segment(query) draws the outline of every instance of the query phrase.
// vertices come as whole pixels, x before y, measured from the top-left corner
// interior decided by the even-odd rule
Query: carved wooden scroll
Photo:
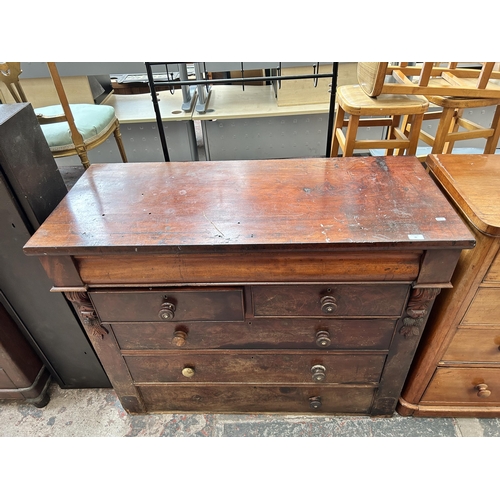
[[[403,319],[403,325],[399,332],[406,337],[420,335],[425,324],[427,315],[434,299],[435,299],[442,289],[439,288],[414,288],[411,293],[411,295],[406,308],[406,315]]]
[[[108,332],[101,324],[94,308],[87,293],[85,292],[65,292],[65,296],[71,301],[79,314],[83,324],[89,334],[102,339]]]

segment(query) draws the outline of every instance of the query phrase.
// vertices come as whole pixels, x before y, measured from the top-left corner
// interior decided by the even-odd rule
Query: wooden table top
[[[90,167],[25,246],[26,254],[95,254],[125,252],[185,251],[189,248],[240,247],[318,248],[343,249],[366,247],[389,248],[470,248],[475,244],[472,235],[416,158],[403,156],[200,162],[100,164]]]
[[[243,92],[241,85],[213,85],[208,105],[208,111],[204,113],[194,112],[192,118],[194,120],[230,119],[253,118],[280,116],[291,116],[309,114],[329,113],[329,103],[315,104],[305,104],[286,106],[279,106],[272,86],[246,86]]]
[[[500,237],[500,155],[484,155],[472,154],[470,155],[429,155],[426,162],[432,172],[441,184],[452,197],[462,212],[478,230],[491,236]]]

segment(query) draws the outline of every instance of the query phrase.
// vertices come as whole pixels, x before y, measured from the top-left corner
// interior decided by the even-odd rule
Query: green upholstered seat
[[[85,143],[94,141],[101,136],[104,136],[113,125],[116,119],[113,107],[104,105],[84,104],[70,104],[76,127],[82,136]],[[50,148],[53,152],[65,150],[73,147],[73,144],[68,123],[64,122],[49,124],[42,124],[41,127]],[[54,105],[34,109],[37,116],[51,117],[65,114],[64,113],[61,105]]]

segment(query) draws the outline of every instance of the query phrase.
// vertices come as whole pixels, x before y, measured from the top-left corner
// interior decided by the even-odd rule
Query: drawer
[[[443,361],[466,362],[495,362],[500,364],[500,325],[494,329],[476,329],[462,328],[458,329],[443,357]]]
[[[146,290],[101,290],[90,292],[90,296],[102,322],[127,321],[144,321],[148,322],[157,321],[240,321],[244,319],[243,296],[243,289],[237,288],[223,289],[219,288],[201,289],[180,289],[156,289],[152,291]]]
[[[148,412],[241,413],[260,413],[281,412],[294,413],[369,414],[374,396],[375,389],[363,387],[328,387],[312,386],[303,387],[283,386],[255,386],[214,384],[208,387],[203,385],[167,384],[169,385],[158,385],[138,386]]]
[[[471,303],[467,312],[462,320],[461,325],[467,326],[480,325],[491,325],[497,328],[500,324],[500,288],[479,288],[477,291],[475,296]]]
[[[151,323],[113,323],[111,327],[121,349],[246,349],[367,349],[388,350],[397,320],[389,319],[338,319],[282,318],[276,319],[254,318],[250,321],[239,322]]]
[[[484,279],[484,282],[496,282],[500,283],[500,252],[498,252],[489,269]]]
[[[500,368],[446,368],[442,367],[437,369],[432,379],[421,400],[422,403],[437,403],[464,404],[481,406],[496,405],[500,402]],[[481,390],[480,384],[488,386]]]
[[[408,284],[339,284],[341,285],[263,286],[253,286],[252,291],[254,314],[260,316],[400,316],[406,301],[409,288]]]
[[[314,383],[318,384],[333,383],[378,383],[386,357],[385,354],[345,353],[328,353],[316,352],[304,354],[291,351],[285,352],[234,351],[213,351],[205,353],[185,351],[162,355],[152,352],[147,355],[130,355],[125,351],[123,355],[134,382],[182,382],[186,383],[207,382],[283,383]]]

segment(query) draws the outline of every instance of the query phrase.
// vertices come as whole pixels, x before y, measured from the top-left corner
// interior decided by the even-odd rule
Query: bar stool
[[[421,128],[419,135],[421,140],[432,147],[432,154],[451,154],[457,141],[461,141],[480,138],[486,139],[483,154],[494,154],[500,137],[500,98],[488,98],[474,99],[459,97],[427,96],[429,102],[443,109],[439,111],[430,111],[424,115],[424,121],[439,119],[435,137]],[[463,116],[467,109],[483,108],[483,107],[495,106],[495,111],[490,127],[485,127]],[[411,127],[411,124],[405,124],[406,134]]]
[[[354,150],[367,149],[386,149],[386,155],[392,156],[395,149],[397,154],[415,155],[424,114],[428,109],[429,103],[425,97],[413,95],[402,95],[382,94],[375,98],[369,97],[359,85],[346,85],[338,88],[336,92],[337,107],[332,136],[331,157],[337,157],[339,146],[342,151],[344,157],[353,155]],[[388,127],[386,138],[357,140],[359,127]],[[406,117],[404,126],[408,125],[408,132],[404,132],[400,127],[402,117]],[[344,127],[347,127],[346,133],[342,132]]]

